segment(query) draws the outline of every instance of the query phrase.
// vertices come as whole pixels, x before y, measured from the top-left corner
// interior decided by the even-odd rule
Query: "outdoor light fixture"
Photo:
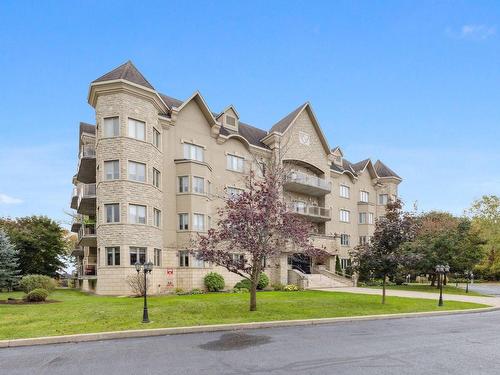
[[[153,262],[149,261],[143,264],[142,264],[138,262],[135,263],[135,268],[138,274],[140,273],[141,269],[142,268],[144,275],[144,299],[143,318],[142,323],[149,323],[148,311],[147,302],[147,274],[152,272],[153,266]]]
[[[472,271],[468,270],[466,272],[465,270],[466,282],[466,293],[468,293],[469,289],[469,284],[473,277],[473,275]]]
[[[443,306],[443,282],[446,275],[449,272],[450,268],[448,265],[438,265],[434,268],[438,276],[438,280],[440,291],[439,301],[438,306]]]

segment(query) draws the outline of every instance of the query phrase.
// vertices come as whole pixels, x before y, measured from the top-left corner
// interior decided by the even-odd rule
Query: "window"
[[[144,141],[145,139],[145,124],[144,122],[129,118],[128,121],[128,135],[129,137]]]
[[[107,263],[105,263],[109,266],[119,266],[120,264],[120,247],[106,247],[106,251]]]
[[[365,212],[361,212],[363,213],[359,213],[359,224],[366,224],[367,222],[367,213]]]
[[[182,267],[189,267],[189,251],[185,250],[181,250],[183,251],[179,251],[179,266]]]
[[[193,214],[193,230],[196,231],[203,231],[205,226],[204,219],[204,215],[202,214]]]
[[[374,222],[374,214],[372,213],[368,213],[368,224],[373,224]]]
[[[106,218],[105,216],[106,223],[116,223],[120,222],[119,204],[104,204],[105,212]]]
[[[379,204],[382,205],[386,205],[388,202],[388,194],[379,194]]]
[[[349,246],[350,244],[350,235],[346,234],[341,234],[340,239],[340,241],[342,246]]]
[[[198,177],[193,177],[193,192],[201,194],[204,194],[204,178]]]
[[[135,263],[139,262],[140,264],[144,264],[146,260],[146,248],[144,247],[130,247],[130,265],[135,265]]]
[[[145,182],[146,178],[146,166],[145,164],[131,161],[129,161],[128,166],[128,176],[129,180],[139,181],[141,182]]]
[[[359,239],[359,243],[360,245],[364,245],[368,243],[367,236],[360,236]]]
[[[160,188],[161,175],[159,171],[157,169],[153,168],[153,184],[155,187]]]
[[[239,195],[243,192],[243,189],[241,189],[233,187],[227,187],[226,190],[227,195],[229,198],[233,198]]]
[[[161,146],[161,133],[155,128],[153,128],[153,145],[158,148],[162,147]]]
[[[244,158],[233,155],[227,155],[227,169],[232,170],[232,171],[243,172],[244,164]]]
[[[104,121],[104,137],[115,137],[119,136],[119,118],[117,117],[113,117],[109,118],[105,118]]]
[[[178,215],[179,217],[179,230],[188,230],[189,228],[189,215],[186,213],[182,213]]]
[[[146,224],[146,206],[129,204],[129,223],[140,224]]]
[[[339,220],[342,222],[350,222],[350,211],[341,209],[339,212]]]
[[[160,227],[161,223],[161,211],[158,209],[154,208],[153,211],[153,218],[154,226],[159,227]]]
[[[161,266],[161,254],[162,250],[158,248],[155,248],[154,251],[154,266]]]
[[[344,270],[351,266],[351,260],[349,259],[343,258],[345,259],[341,259],[341,268]]]
[[[339,190],[340,197],[347,198],[351,197],[350,196],[350,187],[345,185],[339,185],[340,191]]]
[[[244,254],[236,253],[232,253],[231,255],[233,263],[243,265],[245,261]]]
[[[201,259],[198,259],[198,255],[196,252],[193,257],[192,266],[195,267],[200,268],[204,268],[205,266],[205,261]]]
[[[204,151],[202,147],[195,145],[187,143],[184,143],[183,147],[184,151],[184,158],[187,159],[200,161],[204,161]]]
[[[178,179],[178,188],[179,193],[187,193],[189,190],[189,180],[188,176],[179,176]]]
[[[292,207],[293,207],[293,211],[299,213],[307,213],[307,207],[305,202],[301,201],[294,201]]]
[[[236,126],[236,121],[235,117],[227,115],[226,116],[226,124],[230,126]]]
[[[369,193],[366,191],[362,191],[361,189],[360,194],[360,201],[363,202],[368,203],[369,201]]]
[[[211,216],[207,216],[207,230],[208,230],[212,228]]]
[[[107,180],[119,179],[119,161],[117,160],[114,160],[110,161],[105,161],[104,164],[104,179]]]

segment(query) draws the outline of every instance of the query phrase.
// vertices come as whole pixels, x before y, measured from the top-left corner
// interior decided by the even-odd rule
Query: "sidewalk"
[[[463,302],[467,302],[483,304],[495,307],[500,307],[500,298],[496,297],[489,297],[473,296],[449,294],[443,293],[444,302],[446,303],[446,300]],[[432,299],[438,301],[439,297],[439,293],[432,293],[398,290],[386,289],[386,296],[389,296],[413,298]],[[347,287],[343,288],[333,288],[319,289],[323,291],[352,293],[359,294],[382,295],[382,289],[377,289],[357,287]]]

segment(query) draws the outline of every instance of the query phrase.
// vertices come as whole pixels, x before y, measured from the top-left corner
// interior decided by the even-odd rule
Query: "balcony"
[[[95,224],[82,224],[78,232],[78,245],[84,247],[88,246],[89,247],[93,247],[97,246],[97,240]]]
[[[338,253],[339,249],[339,244],[340,242],[337,237],[332,235],[318,234],[311,234],[311,240],[313,245],[318,248],[325,249],[329,254],[334,255]]]
[[[78,188],[75,186],[74,185],[72,192],[71,204],[70,205],[71,208],[76,210],[77,209],[78,201]]]
[[[71,232],[78,233],[80,228],[82,225],[84,218],[84,216],[82,215],[76,215],[73,219],[71,228]]]
[[[85,144],[81,146],[77,171],[77,180],[83,183],[96,183],[96,150],[94,144]]]
[[[285,190],[296,192],[313,196],[323,196],[331,192],[331,182],[313,175],[311,175],[301,172],[293,171],[289,173],[284,185]]]
[[[97,265],[95,264],[82,264],[77,267],[77,277],[80,279],[93,279],[97,278]]]
[[[77,246],[72,250],[71,255],[77,257],[82,257],[84,255],[84,251],[82,247]]]
[[[314,222],[325,222],[331,220],[331,210],[328,208],[317,206],[309,205],[299,202],[294,202],[289,205],[289,209],[293,212],[302,215],[306,217],[310,220]]]
[[[95,216],[96,212],[96,184],[95,183],[91,184],[81,184],[79,187],[77,208],[77,212],[84,215],[91,216]]]

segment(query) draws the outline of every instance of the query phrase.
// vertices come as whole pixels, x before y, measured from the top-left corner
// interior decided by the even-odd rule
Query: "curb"
[[[330,324],[346,322],[399,319],[432,316],[438,316],[479,313],[495,311],[500,310],[500,306],[492,307],[462,310],[437,311],[394,314],[369,315],[365,316],[293,320],[228,324],[208,325],[185,327],[159,328],[155,329],[131,330],[57,336],[51,336],[35,338],[6,340],[0,340],[0,348],[18,347],[53,344],[86,342],[117,339],[150,337],[159,336],[198,333],[217,332],[224,331],[258,329],[278,327],[304,326],[313,325]]]

